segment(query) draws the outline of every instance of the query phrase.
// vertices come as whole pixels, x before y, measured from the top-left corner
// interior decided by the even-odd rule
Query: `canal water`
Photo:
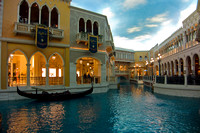
[[[65,101],[49,102],[40,102],[31,100],[9,101],[4,101],[0,102],[0,112],[3,118],[2,123],[2,128],[0,132],[6,133],[7,132],[13,133],[28,132],[39,132],[43,133],[48,132],[85,133],[120,133],[124,132],[129,133],[136,132],[193,132],[191,133],[200,132],[200,99],[174,97],[155,94],[151,92],[151,89],[142,85],[126,84],[120,86],[120,89],[110,90],[106,93],[97,94],[93,94],[82,98]]]

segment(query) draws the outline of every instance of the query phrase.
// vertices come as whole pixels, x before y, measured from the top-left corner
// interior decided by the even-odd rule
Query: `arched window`
[[[82,17],[79,21],[79,32],[85,32],[85,23],[83,18]]]
[[[139,61],[142,61],[142,56],[140,56],[139,59]]]
[[[145,60],[147,60],[147,56],[145,56]]]
[[[86,26],[88,34],[89,33],[93,32],[92,31],[92,25],[90,20],[88,20]]]
[[[98,35],[98,23],[96,22],[94,22],[93,27],[93,35]]]
[[[35,24],[33,23],[39,24],[39,7],[37,3],[33,3],[35,4],[32,4],[31,9],[31,21],[30,19],[31,24]]]
[[[48,28],[49,24],[49,11],[47,6],[46,5],[42,7],[41,14],[41,24],[46,25]]]
[[[52,8],[54,9],[51,11],[51,27],[56,28],[58,28],[58,10],[56,8]]]
[[[19,16],[19,22],[22,23],[28,23],[28,15],[29,11],[28,2],[27,4],[26,0],[23,0],[21,3],[20,7]]]

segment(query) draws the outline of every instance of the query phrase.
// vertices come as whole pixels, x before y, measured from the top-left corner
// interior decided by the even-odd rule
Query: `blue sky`
[[[111,28],[114,40],[115,46],[118,47],[130,49],[138,51],[145,50],[149,50],[158,43],[159,44],[162,42],[174,32],[182,26],[182,21],[190,15],[196,8],[197,4],[197,0],[94,0],[72,0],[71,6],[74,6],[95,12],[106,15]]]

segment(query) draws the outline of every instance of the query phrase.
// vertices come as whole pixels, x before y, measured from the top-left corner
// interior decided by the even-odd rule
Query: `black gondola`
[[[36,92],[36,94],[30,93],[28,93],[24,91],[19,90],[18,85],[17,88],[17,93],[22,96],[33,99],[36,99],[42,101],[51,101],[64,100],[76,98],[83,97],[83,96],[91,94],[93,91],[93,84],[92,87],[88,90],[80,92],[75,92],[65,91],[61,93],[49,93],[45,91],[44,91],[40,94],[37,93],[37,89]]]

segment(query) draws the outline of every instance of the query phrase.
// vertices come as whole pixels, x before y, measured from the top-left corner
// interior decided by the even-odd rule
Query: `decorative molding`
[[[28,40],[18,39],[8,38],[0,37],[0,41],[5,41],[6,42],[13,43],[24,44],[35,45],[35,40]],[[71,46],[68,44],[54,43],[49,43],[49,47],[59,47],[64,48],[68,48]]]

